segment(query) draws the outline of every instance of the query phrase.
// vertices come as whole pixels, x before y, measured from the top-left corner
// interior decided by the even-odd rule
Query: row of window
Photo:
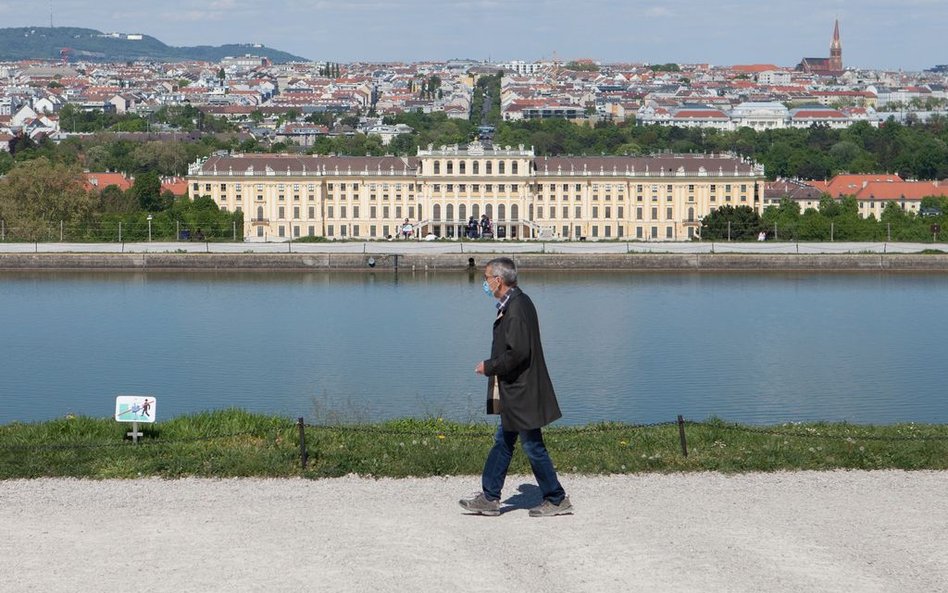
[[[622,193],[624,186],[618,184],[614,186],[607,184],[593,184],[593,189],[603,189],[607,192],[614,187],[618,193]],[[350,189],[357,192],[359,188],[359,183],[338,183],[338,189],[344,192]],[[369,184],[371,190],[376,190],[378,185],[384,190],[389,190],[389,184],[378,184]],[[530,188],[538,192],[544,192],[544,184],[540,183]],[[200,182],[193,182],[192,187],[195,192],[200,192]],[[557,184],[550,183],[547,191],[553,192],[557,191]],[[204,183],[204,189],[207,193],[212,191],[212,183]],[[650,188],[652,193],[659,193],[659,185],[652,184]],[[732,184],[724,184],[724,193],[732,192]],[[739,193],[747,193],[747,184],[740,184]],[[637,193],[644,193],[644,185],[639,183],[636,187]],[[695,184],[689,184],[686,189],[690,193],[695,193]],[[300,192],[301,184],[291,184],[294,192]],[[281,183],[277,185],[277,191],[284,191],[287,184]],[[665,187],[666,192],[672,193],[674,186],[668,183]],[[310,192],[315,191],[315,184],[307,184],[306,189]],[[561,184],[561,192],[568,192],[569,184]],[[710,184],[709,189],[713,195],[717,189],[716,184]],[[415,191],[415,184],[406,184],[409,192]],[[227,191],[227,183],[220,183],[220,191]],[[255,189],[262,192],[265,184],[256,184]],[[574,188],[577,193],[582,190],[582,184],[575,184]],[[403,184],[391,184],[395,190],[401,190]],[[333,191],[336,184],[328,182],[327,189]],[[241,183],[235,183],[234,188],[239,191],[243,188]],[[487,191],[491,191],[491,184],[486,184]],[[464,188],[466,184],[459,184],[459,188]],[[472,188],[478,188],[479,184],[474,184]],[[449,189],[453,184],[448,184]],[[503,188],[503,183],[498,187]],[[435,188],[440,187],[436,183]]]
[[[454,174],[454,161],[446,160],[444,168],[445,174],[450,175]],[[471,174],[476,175],[481,174],[480,169],[480,161],[474,160],[471,165]],[[437,160],[433,162],[433,175],[440,175],[442,171],[442,162]],[[488,175],[493,174],[493,161],[484,161],[484,174]],[[457,173],[461,175],[467,174],[466,161],[458,161]],[[506,174],[506,161],[497,161],[497,174]],[[510,162],[510,173],[515,175],[519,173],[519,166],[517,161]]]
[[[445,184],[445,191],[452,194],[455,190],[455,184]],[[471,184],[471,191],[478,194],[481,190],[481,184]],[[504,194],[507,190],[507,184],[497,184],[497,191]],[[457,187],[458,192],[463,193],[467,193],[467,184],[458,184]],[[494,184],[484,184],[484,191],[490,193],[494,191]],[[433,184],[432,188],[435,193],[441,192],[442,184]],[[519,188],[519,184],[512,184],[509,186],[511,192],[517,192]]]
[[[589,229],[591,238],[625,238],[625,226],[597,225],[591,225]],[[326,236],[345,238],[350,237],[357,238],[361,236],[361,227],[357,224],[336,226],[331,224],[326,226]],[[659,239],[662,227],[654,226],[648,227],[636,226],[634,232],[635,239]],[[391,236],[391,231],[398,229],[398,225],[369,225],[369,238],[387,237]],[[577,239],[584,237],[582,225],[572,226],[572,236],[570,233],[571,227],[565,224],[561,229],[562,237]],[[453,237],[456,231],[455,227],[439,225],[435,225],[432,229],[435,235]],[[664,239],[675,239],[675,231],[673,226],[664,226]],[[293,237],[297,238],[301,236],[302,227],[298,225],[291,225]],[[286,238],[287,226],[280,224],[277,228],[278,237]],[[316,225],[309,225],[306,229],[307,235],[311,237],[316,236]],[[266,230],[262,227],[257,227],[257,237],[266,237]],[[516,238],[516,227],[510,227],[510,238]],[[381,228],[381,235],[377,234]]]
[[[405,211],[401,206],[397,206],[391,209],[387,206],[382,208],[382,218],[389,218],[394,210],[394,219],[402,219],[403,212],[407,212],[407,217],[415,219],[415,206],[409,206]],[[352,219],[360,219],[360,207],[354,206],[351,210],[344,206],[340,206],[338,210],[340,220],[350,218],[350,213]],[[256,210],[256,216],[255,221],[266,221],[265,210],[264,206],[258,206]],[[283,205],[277,208],[277,219],[281,220],[285,219],[287,210]],[[328,206],[326,210],[326,215],[327,219],[334,219],[337,211],[333,206]],[[292,214],[292,220],[301,219],[301,207],[293,207]],[[307,219],[316,219],[316,207],[310,206],[307,211]],[[374,206],[370,208],[370,218],[375,219],[378,215],[378,208]],[[420,216],[421,208],[419,207],[418,211]]]
[[[338,183],[338,189],[344,192],[348,189],[355,191],[359,191],[359,183]],[[373,192],[379,186],[386,191],[391,187],[389,183],[379,184],[373,183],[368,185]],[[306,185],[306,190],[310,192],[314,192],[316,188],[315,184],[310,183]],[[392,188],[400,192],[403,188],[403,184],[399,183],[395,184],[391,184]],[[277,191],[285,191],[287,184],[277,183]],[[218,188],[222,191],[228,190],[228,183],[220,183]],[[301,184],[292,184],[292,191],[299,192],[301,188]],[[195,181],[192,185],[195,192],[200,191],[200,183]],[[212,191],[212,183],[204,183],[206,193]],[[238,191],[242,190],[242,183],[234,183],[234,189]],[[415,184],[405,184],[409,192],[415,190]],[[255,184],[255,189],[261,191],[265,188],[264,184]],[[327,183],[327,189],[331,192],[334,188],[334,183]]]
[[[455,220],[460,223],[466,220],[468,211],[466,205],[462,204],[457,207],[457,219],[454,215],[456,209],[452,203],[443,207],[439,204],[435,204],[432,209],[433,219],[440,221],[443,212],[447,221]],[[357,204],[350,209],[345,205],[340,205],[338,211],[332,204],[326,208],[326,219],[335,219],[337,211],[340,219],[350,218],[359,220],[361,210]],[[592,206],[590,219],[599,219],[601,211],[604,219],[612,219],[614,213],[617,220],[624,219],[625,212],[624,207],[618,206],[614,209],[609,206],[602,208]],[[415,206],[409,206],[405,210],[400,206],[383,206],[381,209],[382,219],[388,219],[394,211],[394,218],[401,219],[405,211],[408,218],[415,219]],[[544,208],[540,205],[536,210],[536,219],[557,219],[557,208],[551,205],[547,210],[544,218]],[[506,220],[506,206],[500,203],[497,207],[498,220]],[[473,203],[469,215],[479,219],[481,211],[480,205]],[[511,220],[519,220],[519,207],[514,204],[510,206]],[[638,206],[635,210],[635,220],[644,220],[645,209]],[[653,207],[649,210],[650,220],[659,220],[659,208]],[[378,207],[372,205],[369,210],[369,219],[377,219],[379,212]],[[256,220],[266,220],[264,206],[258,206]],[[668,206],[665,210],[665,220],[674,220],[674,209]],[[483,211],[489,218],[493,218],[494,209],[491,204],[486,204]],[[582,207],[575,206],[573,219],[583,219]],[[277,218],[281,220],[286,218],[286,208],[279,205]],[[316,219],[316,210],[314,206],[309,206],[307,212],[307,218]],[[294,219],[301,219],[301,207],[295,206],[292,211]],[[568,219],[570,211],[568,205],[561,208],[561,218]],[[695,221],[695,209],[689,207],[687,221]],[[534,220],[534,208],[530,206],[530,218]],[[421,207],[418,211],[421,218]]]

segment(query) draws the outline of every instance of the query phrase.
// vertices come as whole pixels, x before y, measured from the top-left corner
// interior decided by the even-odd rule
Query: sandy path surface
[[[352,477],[322,480],[164,480],[110,481],[44,480],[0,482],[0,592],[17,592],[385,591],[446,593],[455,591],[550,592],[672,591],[679,592],[851,592],[948,591],[948,472],[807,472],[726,476],[715,474],[647,475],[591,477],[565,475],[562,480],[578,510],[574,516],[530,519],[526,509],[538,502],[538,492],[530,477],[510,476],[505,494],[511,510],[493,518],[465,515],[455,501],[478,487],[476,477],[385,480]]]

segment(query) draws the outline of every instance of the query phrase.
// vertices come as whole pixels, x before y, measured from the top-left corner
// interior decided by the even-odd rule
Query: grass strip
[[[70,417],[40,423],[0,425],[0,479],[64,477],[100,479],[150,477],[328,477],[355,474],[379,477],[479,475],[495,429],[493,424],[462,424],[435,418],[403,419],[371,424],[308,426],[305,430],[308,465],[301,469],[298,425],[293,420],[230,409],[179,417],[143,427],[144,439],[137,446],[124,436],[130,425],[116,423],[110,418]],[[689,456],[682,454],[676,423],[646,426],[608,423],[574,427],[550,427],[544,431],[545,441],[560,472],[587,474],[710,471],[730,473],[754,471],[856,469],[948,470],[948,425],[930,424],[858,425],[843,423],[794,423],[766,426],[751,426],[712,420],[685,423]],[[511,472],[530,473],[529,466],[521,451],[516,452]]]

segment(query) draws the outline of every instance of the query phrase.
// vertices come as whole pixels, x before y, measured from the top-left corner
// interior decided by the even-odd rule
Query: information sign
[[[116,396],[115,416],[115,420],[120,422],[151,423],[155,422],[157,405],[156,398],[152,396],[126,396]]]

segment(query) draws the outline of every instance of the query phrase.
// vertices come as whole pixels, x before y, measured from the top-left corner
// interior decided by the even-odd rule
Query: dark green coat
[[[488,378],[488,413],[497,413],[491,409],[491,394],[494,375],[499,381],[501,408],[501,420],[504,431],[516,431],[540,428],[560,418],[561,414],[545,361],[541,344],[538,318],[533,302],[518,287],[512,287],[510,297],[503,311],[499,313],[493,327],[493,336],[490,359],[484,361],[484,371]]]

